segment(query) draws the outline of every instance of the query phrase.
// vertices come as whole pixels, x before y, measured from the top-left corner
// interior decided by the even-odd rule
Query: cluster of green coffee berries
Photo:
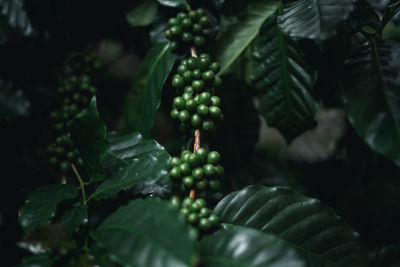
[[[175,18],[170,18],[168,22],[168,28],[165,32],[165,37],[171,41],[171,48],[174,52],[179,49],[181,45],[185,48],[192,46],[200,47],[204,45],[207,39],[211,36],[212,32],[211,28],[212,24],[211,19],[207,15],[206,9],[200,8],[196,10],[190,10],[186,13],[182,12],[178,13]]]
[[[199,148],[193,153],[188,150],[183,150],[180,157],[171,157],[169,164],[171,168],[168,175],[174,180],[180,183],[184,187],[181,189],[191,189],[202,190],[209,188],[212,190],[218,190],[220,187],[220,179],[224,172],[224,169],[222,165],[218,164],[220,160],[220,154],[216,151],[207,152],[204,148]]]
[[[195,199],[187,197],[182,201],[176,196],[172,196],[170,200],[173,206],[180,210],[180,211],[185,217],[187,222],[191,225],[195,227],[205,231],[210,230],[218,226],[219,222],[219,217],[211,212],[213,211],[206,207],[206,200],[199,198]]]
[[[47,149],[50,163],[57,168],[63,173],[70,169],[72,163],[78,166],[82,166],[82,160],[77,149],[67,134],[67,123],[88,106],[92,97],[96,94],[96,88],[90,84],[91,78],[87,75],[78,76],[72,75],[64,81],[63,85],[57,89],[61,99],[61,106],[51,112],[50,115],[53,121],[53,127],[56,135],[56,139],[48,145]]]
[[[180,121],[180,130],[185,131],[193,129],[211,130],[215,129],[217,123],[223,119],[223,115],[220,108],[221,101],[219,97],[211,94],[212,89],[221,85],[221,81],[220,77],[215,75],[219,70],[220,65],[216,62],[211,62],[209,54],[202,54],[197,58],[193,57],[183,60],[177,68],[178,74],[175,74],[172,80],[172,86],[179,89],[183,89],[183,95],[174,98],[173,103],[173,108],[170,114],[172,118]]]
[[[101,64],[99,60],[98,59],[96,52],[90,51],[92,52],[78,52],[71,56],[70,60],[69,58],[68,64],[73,72],[77,74],[85,73],[88,74],[97,71],[101,68]]]

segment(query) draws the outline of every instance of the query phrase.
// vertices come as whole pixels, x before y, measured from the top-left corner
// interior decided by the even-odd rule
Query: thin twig
[[[81,177],[75,165],[73,164],[71,164],[73,170],[80,184],[80,186],[81,190],[84,203],[85,206],[87,202],[87,201],[84,185],[83,179]]]

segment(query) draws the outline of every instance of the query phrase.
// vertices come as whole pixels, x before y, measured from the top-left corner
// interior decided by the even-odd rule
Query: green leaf
[[[150,49],[140,68],[138,75],[132,85],[131,90],[132,95],[126,99],[124,115],[125,113],[126,131],[130,132],[137,131],[141,133],[147,138],[149,138],[151,126],[153,125],[156,112],[160,105],[163,86],[168,76],[174,65],[177,56],[171,53],[169,47],[169,43],[163,43],[157,45]]]
[[[70,200],[78,197],[78,193],[77,189],[73,186],[64,184],[54,184],[48,185],[41,186],[37,188],[32,192],[28,195],[22,208],[21,213],[19,217],[19,222],[22,228],[25,232],[33,229],[41,225],[47,224],[48,220],[54,216],[55,214],[57,204],[65,200]]]
[[[26,257],[18,264],[14,266],[16,267],[53,267],[56,260],[55,258],[51,258],[49,254],[41,254],[39,255],[34,255]]]
[[[306,130],[315,127],[317,123],[313,120],[316,110],[317,104],[312,95],[313,88],[316,76],[306,65],[302,54],[294,41],[284,36],[281,30],[277,26],[276,15],[266,20],[261,29],[261,33],[257,39],[255,48],[253,54],[254,58],[253,69],[254,71],[252,79],[256,88],[261,91],[262,95],[260,99],[259,108],[260,113],[264,116],[269,126],[278,128],[288,142]]]
[[[66,231],[62,225],[56,224],[48,224],[46,225],[40,226],[27,233],[22,241],[18,242],[18,246],[31,252],[35,254],[40,254],[49,252],[53,252],[59,254],[65,254],[77,247],[75,241],[71,239]]]
[[[381,26],[382,24],[381,29],[383,29],[388,22],[400,11],[400,0],[396,0],[398,1],[392,1],[392,3],[390,3],[386,9],[383,16]]]
[[[337,215],[330,209],[321,204],[318,200],[306,197],[291,190],[285,187],[249,186],[239,191],[232,192],[219,202],[213,211],[220,217],[222,223],[226,223],[254,228],[265,232],[274,234],[287,241],[288,241],[305,250],[310,251],[328,260],[344,266],[368,266],[365,264],[366,256],[364,251],[361,247],[359,234],[351,228]]]
[[[183,216],[178,214],[180,213],[166,201],[162,201],[158,199],[149,198],[144,200],[140,199],[129,202],[128,205],[121,207],[113,214],[106,218],[93,234],[94,239],[107,249],[113,259],[120,264],[124,266],[144,266],[148,267],[157,266],[175,267],[184,266],[192,266],[192,262],[196,256],[194,239],[190,237],[188,228],[185,223]]]
[[[187,1],[185,0],[157,0],[159,4],[170,7],[185,8],[189,9],[189,6]]]
[[[5,27],[17,30],[24,36],[28,37],[33,34],[33,29],[30,20],[25,11],[23,5],[24,5],[23,0],[0,0],[0,24],[1,22],[5,23]]]
[[[354,7],[355,0],[300,0],[290,3],[288,7],[283,10],[283,14],[278,17],[278,24],[285,34],[294,39],[311,39],[318,43],[331,37],[336,34],[337,30],[349,17]]]
[[[230,229],[222,230],[212,235],[207,236],[202,239],[200,243],[200,250],[203,266],[233,267],[231,266],[261,267],[265,266],[272,267],[279,267],[283,266],[288,267],[337,266],[325,260],[325,262],[311,254],[303,253],[291,244],[271,234],[263,233],[249,228],[241,227]]]
[[[104,123],[100,118],[97,108],[96,101],[96,97],[93,97],[89,107],[80,113],[72,120],[68,124],[68,131],[70,132],[71,138],[75,143],[82,157],[85,168],[89,175],[91,181],[100,181],[104,179],[102,163],[103,158],[108,149],[108,144],[106,141],[106,127]]]
[[[8,82],[1,79],[0,80],[0,121],[7,121],[13,118],[20,116],[24,116],[28,115],[30,104],[29,100],[25,96],[23,92],[20,89],[16,88],[12,82]]]
[[[145,26],[149,25],[153,23],[157,12],[157,2],[154,0],[146,0],[138,6],[136,7],[126,14],[126,19],[129,24],[133,27],[141,26]]]
[[[163,147],[153,140],[144,140],[140,134],[136,133],[120,136],[122,135],[111,134],[108,139],[110,143],[110,152],[104,162],[106,168],[112,171],[108,179],[102,183],[90,197],[96,200],[111,197],[123,190],[132,190],[132,194],[137,193],[155,195],[165,195],[169,193],[172,186],[171,181],[168,175],[168,164],[170,157]]]
[[[80,203],[69,210],[65,212],[65,213],[60,219],[58,222],[59,224],[63,225],[68,234],[71,234],[77,230],[78,230],[80,226],[85,225],[86,225],[88,221],[88,217],[87,208],[85,205]]]
[[[400,44],[395,42],[389,41],[371,40],[360,49],[350,59],[346,61],[346,70],[347,78],[342,93],[342,97],[345,111],[351,124],[358,134],[371,149],[376,152],[384,155],[392,160],[400,167],[400,105],[398,100],[400,96],[400,80],[399,76],[400,62]]]
[[[272,15],[277,6],[277,2],[272,0],[261,0],[259,1],[251,2],[237,18],[233,24],[215,40],[212,51],[214,56],[221,66],[220,74],[225,73],[235,60],[257,36],[260,28],[265,19]]]

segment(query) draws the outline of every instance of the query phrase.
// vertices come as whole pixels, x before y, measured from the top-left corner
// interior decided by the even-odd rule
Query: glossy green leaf
[[[78,230],[80,226],[86,225],[88,221],[88,217],[87,208],[84,204],[78,204],[71,209],[65,212],[58,222],[59,224],[63,225],[68,234],[71,234],[77,230]]]
[[[259,231],[244,227],[236,227],[219,231],[215,234],[204,237],[200,243],[200,251],[202,263],[206,266],[215,267],[213,266],[224,267],[240,266],[253,267],[262,267],[266,266],[271,267],[295,267],[332,266],[337,266],[332,263],[325,261],[310,254],[303,253],[291,244],[271,234],[259,232]]]
[[[49,252],[53,252],[59,254],[65,254],[77,247],[76,243],[70,237],[63,226],[58,224],[47,224],[38,227],[27,233],[22,241],[18,242],[18,247],[25,249],[34,254],[40,254]]]
[[[164,195],[169,193],[172,187],[170,179],[168,175],[168,164],[170,157],[163,147],[153,140],[144,140],[140,134],[136,133],[120,136],[122,135],[111,134],[108,139],[110,144],[110,152],[104,162],[107,169],[111,170],[111,173],[106,181],[104,181],[90,197],[96,200],[111,197],[123,190],[133,190],[133,193],[137,193],[153,195]]]
[[[99,181],[104,179],[102,163],[103,158],[108,149],[108,144],[106,141],[106,126],[100,118],[97,108],[96,97],[93,97],[89,107],[76,116],[75,118],[68,123],[68,130],[71,136],[71,138],[75,143],[81,154],[86,170],[88,173],[91,181]]]
[[[213,45],[212,53],[221,66],[220,74],[226,72],[231,65],[258,35],[261,26],[265,19],[272,15],[276,9],[277,5],[277,2],[273,0],[262,0],[249,3],[247,7],[243,11],[228,28],[228,29],[222,32],[221,36],[218,37]]]
[[[107,249],[112,259],[124,266],[144,266],[148,267],[157,266],[175,267],[186,266],[192,266],[192,263],[196,256],[194,239],[190,237],[188,228],[185,223],[183,216],[179,215],[178,211],[167,202],[159,199],[149,198],[144,200],[140,199],[129,202],[128,205],[120,207],[117,211],[104,220],[104,221],[93,234],[94,239]]]
[[[57,260],[55,258],[51,258],[49,254],[42,254],[38,255],[34,255],[26,257],[18,264],[14,266],[16,267],[50,267],[54,266],[54,262]]]
[[[349,18],[350,14],[354,8],[355,0],[297,0],[284,9],[282,15],[278,17],[278,24],[285,34],[294,39],[309,39],[320,42],[329,38],[336,34],[338,28]]]
[[[128,13],[126,15],[126,19],[129,24],[133,27],[150,25],[154,21],[157,11],[157,2],[154,0],[146,0],[138,6],[133,9]]]
[[[21,226],[24,231],[29,231],[37,227],[48,223],[49,219],[55,215],[56,209],[57,204],[65,200],[70,200],[78,197],[78,192],[76,188],[72,185],[60,184],[54,184],[48,185],[41,186],[37,188],[27,196],[24,206],[21,209],[21,213],[19,217],[19,222]]]
[[[261,33],[257,39],[253,55],[254,59],[253,64],[253,77],[254,85],[262,94],[259,105],[259,111],[265,118],[269,126],[278,128],[288,142],[306,130],[315,127],[316,123],[314,119],[317,104],[312,95],[313,88],[316,76],[305,63],[301,52],[294,41],[285,36],[277,26],[276,19],[276,15],[266,20],[261,29]]]
[[[4,20],[6,27],[17,30],[24,36],[31,36],[33,33],[33,28],[31,22],[24,9],[24,5],[23,0],[0,0],[0,22]]]
[[[392,160],[400,167],[400,80],[399,76],[400,62],[400,44],[389,41],[370,40],[346,62],[346,70],[347,78],[342,91],[342,97],[345,110],[350,123],[359,135],[370,148],[376,152],[384,155]]]
[[[188,9],[189,7],[188,2],[185,0],[157,0],[159,4],[170,7],[186,8]]]
[[[317,254],[323,258],[344,266],[366,266],[365,262],[366,258],[365,251],[361,248],[360,235],[347,225],[339,216],[334,213],[332,209],[326,207],[317,200],[299,194],[285,187],[249,186],[241,190],[233,192],[228,195],[217,204],[214,211],[220,218],[222,223],[226,223],[254,228],[265,232],[274,234],[285,240],[290,242],[302,249]]]
[[[131,88],[132,95],[127,98],[125,105],[125,114],[126,130],[130,132],[137,131],[143,134],[147,138],[150,134],[150,130],[154,122],[156,112],[160,105],[163,86],[168,76],[174,65],[176,59],[176,55],[171,53],[169,47],[169,43],[163,43],[154,46],[148,53],[141,66],[138,74]]]
[[[12,82],[8,82],[0,79],[0,121],[7,121],[15,117],[24,116],[28,115],[30,107],[30,101],[26,98],[24,94],[20,89],[16,88]]]

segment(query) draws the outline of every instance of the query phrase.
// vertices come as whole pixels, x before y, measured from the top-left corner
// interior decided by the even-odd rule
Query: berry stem
[[[195,199],[195,189],[192,189],[190,192],[189,197],[193,199]]]
[[[87,200],[85,190],[84,183],[75,165],[73,164],[71,164],[72,168],[74,172],[77,177],[78,181],[79,181],[82,194],[83,200],[84,205],[86,206]]]
[[[193,152],[197,152],[195,151],[200,148],[200,129],[196,129],[194,135],[194,141]],[[197,58],[197,52],[195,47],[191,47],[190,49],[191,55],[192,57]],[[195,197],[195,189],[192,189],[190,192],[190,198],[194,199]]]

